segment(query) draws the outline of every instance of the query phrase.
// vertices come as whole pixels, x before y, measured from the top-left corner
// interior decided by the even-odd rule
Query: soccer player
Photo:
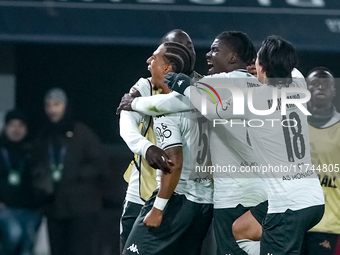
[[[219,125],[212,128],[212,122],[209,122],[210,128],[210,147],[212,166],[215,170],[214,175],[214,228],[217,245],[217,254],[247,254],[239,248],[232,233],[232,225],[235,220],[250,208],[253,207],[266,200],[265,190],[265,186],[261,178],[248,178],[250,175],[240,173],[240,168],[257,164],[249,139],[248,133],[246,128],[232,128],[227,125]],[[206,83],[213,87],[222,80],[226,81],[235,82],[235,86],[242,88],[249,86],[260,86],[258,80],[247,72],[246,68],[252,62],[256,55],[255,49],[250,39],[242,32],[228,31],[230,32],[223,32],[217,36],[211,46],[211,51],[206,54],[211,76],[206,76],[197,83],[204,87]],[[137,98],[132,102],[132,108],[139,111],[152,115],[168,112],[176,112],[181,111],[172,94],[166,95],[156,96],[151,99],[147,98]],[[261,223],[266,213],[266,205],[252,209],[253,223],[258,226],[254,231],[261,231]],[[216,170],[227,167],[234,169],[236,173],[217,172]],[[132,101],[127,97],[124,103],[128,104]],[[202,119],[202,122],[208,123],[208,119]],[[250,83],[246,83],[245,79],[250,79]],[[201,110],[200,106],[196,109]],[[127,106],[128,110],[131,106]]]
[[[335,255],[340,231],[340,187],[339,158],[340,152],[339,148],[340,138],[340,116],[332,102],[336,94],[335,81],[331,71],[323,67],[318,67],[311,70],[306,77],[307,87],[311,94],[311,99],[307,104],[309,112],[313,115],[308,116],[312,163],[319,177],[325,198],[325,213],[321,221],[305,235],[305,244],[301,254],[314,254]]]
[[[302,75],[300,79],[292,79],[292,71],[296,65],[297,59],[295,50],[290,43],[277,36],[269,36],[262,44],[257,56],[256,65],[258,79],[265,85],[251,89],[246,89],[242,91],[246,98],[251,98],[248,107],[244,107],[244,113],[233,114],[233,110],[238,111],[233,104],[240,103],[234,98],[223,98],[222,103],[213,104],[207,101],[207,117],[218,119],[225,119],[241,118],[248,121],[250,138],[257,159],[261,164],[262,171],[266,173],[263,178],[267,185],[268,207],[268,212],[263,224],[263,230],[260,243],[260,255],[276,254],[300,254],[301,245],[305,232],[318,223],[322,217],[324,209],[324,200],[321,187],[316,175],[311,166],[310,150],[307,117],[308,111],[303,107],[308,99],[305,82]],[[192,85],[185,91],[185,87],[191,84],[183,74],[170,74],[167,78],[172,89],[188,96],[195,107],[200,107],[202,98],[200,90]],[[295,98],[294,104],[286,102],[287,98]],[[249,124],[252,120],[257,120],[260,124]],[[179,79],[183,80],[181,87],[176,83]],[[281,107],[286,110],[281,117]],[[238,104],[241,108],[243,104]]]
[[[166,153],[155,145],[156,139],[152,126],[152,117],[147,115],[142,114],[135,112],[122,111],[120,117],[120,134],[130,149],[135,154],[134,158],[124,175],[125,180],[129,183],[126,194],[123,211],[120,224],[120,246],[122,250],[133,225],[141,209],[145,202],[151,195],[157,186],[156,177],[156,172],[154,168],[161,168],[166,171],[170,170],[165,161],[169,159]],[[130,90],[130,94],[134,96],[148,96],[163,93],[162,88],[153,84],[152,78],[141,78]],[[191,39],[188,34],[181,30],[176,29],[169,32],[163,37],[162,42],[178,42],[187,46],[190,51],[192,59],[195,60],[195,51]]]
[[[137,218],[123,250],[123,254],[165,255],[169,254],[200,254],[201,246],[212,219],[212,181],[208,179],[190,179],[191,167],[196,164],[197,154],[201,153],[202,159],[199,164],[205,165],[207,155],[202,155],[208,145],[200,141],[199,136],[206,134],[208,128],[198,123],[200,116],[199,111],[194,110],[170,115],[154,117],[154,127],[157,137],[157,145],[164,149],[171,159],[171,173],[166,175],[159,170],[157,171],[159,187],[145,204]],[[152,77],[152,81],[155,86],[162,87],[165,93],[170,92],[163,80],[165,72],[182,72],[188,74],[193,72],[192,59],[187,48],[183,44],[167,42],[161,45],[147,61]]]

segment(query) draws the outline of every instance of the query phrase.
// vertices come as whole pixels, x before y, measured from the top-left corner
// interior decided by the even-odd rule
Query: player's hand
[[[255,65],[256,64],[252,64],[248,66],[247,67],[247,71],[254,76],[257,77],[257,71]]]
[[[190,81],[191,81],[190,77],[182,73],[178,73],[170,72],[164,76],[164,78],[163,82],[167,84],[168,86],[168,88],[181,94],[184,94],[185,89],[189,86],[190,86]]]
[[[149,227],[159,227],[162,221],[163,213],[164,212],[154,207],[148,212],[148,213],[145,217],[143,221],[144,224]]]
[[[170,165],[171,167],[173,164],[173,163],[164,150],[154,145],[153,145],[149,147],[146,152],[146,159],[149,165],[154,168],[162,170],[165,174],[171,173]]]
[[[141,95],[139,91],[133,91],[135,92],[126,93],[122,98],[118,108],[117,107],[116,114],[119,115],[122,110],[131,111],[133,111],[132,106],[131,108],[132,102],[136,97],[142,96]]]

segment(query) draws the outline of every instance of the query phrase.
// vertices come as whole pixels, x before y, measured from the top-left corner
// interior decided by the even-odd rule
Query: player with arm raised
[[[168,116],[159,116],[154,118],[154,127],[157,137],[157,143],[169,155],[172,162],[170,165],[171,173],[166,175],[157,170],[159,187],[143,207],[134,225],[126,243],[123,254],[157,254],[161,255],[174,254],[200,254],[200,249],[212,219],[212,183],[210,179],[205,179],[200,182],[190,178],[191,169],[195,162],[190,161],[195,157],[199,150],[204,150],[203,145],[199,145],[199,131],[206,132],[207,126],[200,130],[197,123],[198,111],[188,111]],[[172,43],[165,43],[160,46],[148,60],[149,68],[154,84],[162,87],[165,92],[170,91],[163,81],[165,73],[173,71],[177,72],[192,73],[192,60],[185,46]],[[205,164],[207,158],[203,159],[200,164]]]
[[[166,171],[170,170],[165,161],[169,159],[166,153],[156,146],[156,137],[153,130],[152,117],[145,114],[134,112],[122,111],[120,115],[120,134],[133,153],[135,153],[134,158],[124,175],[125,180],[129,183],[126,194],[123,211],[120,224],[120,245],[122,250],[136,218],[145,202],[151,195],[157,185],[155,168],[160,168]],[[161,88],[153,84],[152,78],[141,78],[131,89],[129,94],[142,97],[155,95],[160,93],[164,93]],[[162,42],[177,42],[186,45],[189,50],[193,60],[195,60],[195,51],[191,39],[188,34],[181,30],[176,29],[169,32],[163,37]]]
[[[246,128],[231,128],[226,125],[220,125],[215,127],[206,119],[201,119],[201,123],[209,123],[210,127],[210,148],[212,163],[214,168],[231,166],[235,168],[237,173],[225,173],[227,172],[214,173],[214,229],[217,242],[218,254],[247,254],[239,248],[232,234],[232,225],[235,220],[251,207],[253,207],[266,200],[265,191],[265,186],[261,178],[248,178],[248,175],[240,173],[241,166],[249,166],[257,161],[252,150]],[[242,88],[249,86],[261,86],[256,78],[249,74],[246,69],[256,56],[256,51],[251,41],[244,33],[230,31],[219,34],[211,46],[211,51],[207,53],[207,59],[210,66],[209,75],[198,81],[196,85],[210,93],[217,90],[216,86],[221,81],[226,81],[235,82],[235,86]],[[171,93],[167,95],[157,96],[153,98],[138,98],[132,101],[132,108],[150,114],[158,114],[166,112],[177,112],[183,99],[178,93]],[[261,222],[266,213],[266,205],[252,209],[253,221],[257,226],[252,234],[258,238],[261,234]],[[184,86],[184,81],[177,79],[174,83],[181,83],[179,87]],[[196,108],[201,111],[201,104]],[[244,81],[250,80],[249,85]],[[211,98],[209,98],[210,102],[214,104]],[[188,76],[186,81],[190,83]],[[205,86],[210,83],[209,87]]]

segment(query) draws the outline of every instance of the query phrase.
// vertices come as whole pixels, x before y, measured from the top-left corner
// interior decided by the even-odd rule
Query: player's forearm
[[[142,119],[139,114],[140,113],[123,111],[121,112],[120,123],[120,134],[123,139],[129,148],[132,152],[143,156],[145,159],[145,155],[148,148],[154,144],[149,141],[148,139],[141,135],[139,128],[139,125]]]
[[[194,86],[190,86],[185,90],[184,95],[189,98],[194,107],[201,112],[202,115],[206,118],[210,120],[218,119],[220,118],[216,111],[216,105],[207,99],[205,93],[204,95],[202,94],[200,89]]]
[[[182,148],[181,146],[178,146],[167,149],[166,152],[169,156],[172,162],[172,164],[170,167],[172,172],[169,174],[162,174],[160,188],[157,196],[164,199],[169,199],[173,193],[179,181],[181,174],[182,170],[183,160]]]
[[[190,110],[190,102],[188,99],[177,93],[172,93],[170,94],[165,94],[146,97],[139,97],[133,100],[131,106],[133,110],[137,111],[146,115],[155,116],[164,114],[168,113],[185,111]]]
[[[162,174],[160,188],[157,196],[164,199],[169,199],[175,190],[176,187],[179,181],[181,173],[181,166],[180,168],[176,167],[177,168],[172,168],[172,172],[169,174]]]

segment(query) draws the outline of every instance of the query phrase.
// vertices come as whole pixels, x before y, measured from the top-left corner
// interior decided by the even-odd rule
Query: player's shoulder
[[[331,119],[324,125],[320,128],[325,128],[336,127],[334,128],[339,129],[340,123],[340,113],[335,110],[333,115]]]
[[[333,116],[336,120],[340,121],[340,113],[337,111],[335,111],[334,114],[334,116]]]
[[[136,90],[140,92],[142,96],[151,96],[152,94],[151,95],[152,90],[152,86],[149,78],[140,78],[132,87],[130,90],[130,92],[134,92],[132,91]]]
[[[165,124],[167,127],[171,127],[179,130],[181,125],[182,119],[182,114],[184,113],[179,112],[178,113],[174,113],[164,114],[157,116],[156,115],[153,119],[154,125],[156,127],[164,127]]]
[[[226,73],[226,76],[229,78],[251,78],[249,79],[255,78],[256,80],[256,77],[255,77],[246,70],[244,69],[237,69],[228,73]]]
[[[226,73],[222,72],[224,73],[219,73],[205,76],[201,79],[198,81],[203,83],[205,82],[208,82],[212,80],[222,78],[226,78],[227,73]]]
[[[292,74],[292,78],[304,78],[303,74],[296,68],[294,68],[291,74]]]
[[[176,112],[164,114],[157,116],[154,117],[154,121],[155,123],[160,122],[166,121],[168,122],[179,123],[185,119],[190,119],[191,115],[190,116],[190,111],[184,111],[180,112]]]
[[[302,88],[306,88],[307,90],[307,84],[303,75],[298,69],[294,68],[291,74],[292,74],[293,81],[291,85],[289,86],[291,87]]]

